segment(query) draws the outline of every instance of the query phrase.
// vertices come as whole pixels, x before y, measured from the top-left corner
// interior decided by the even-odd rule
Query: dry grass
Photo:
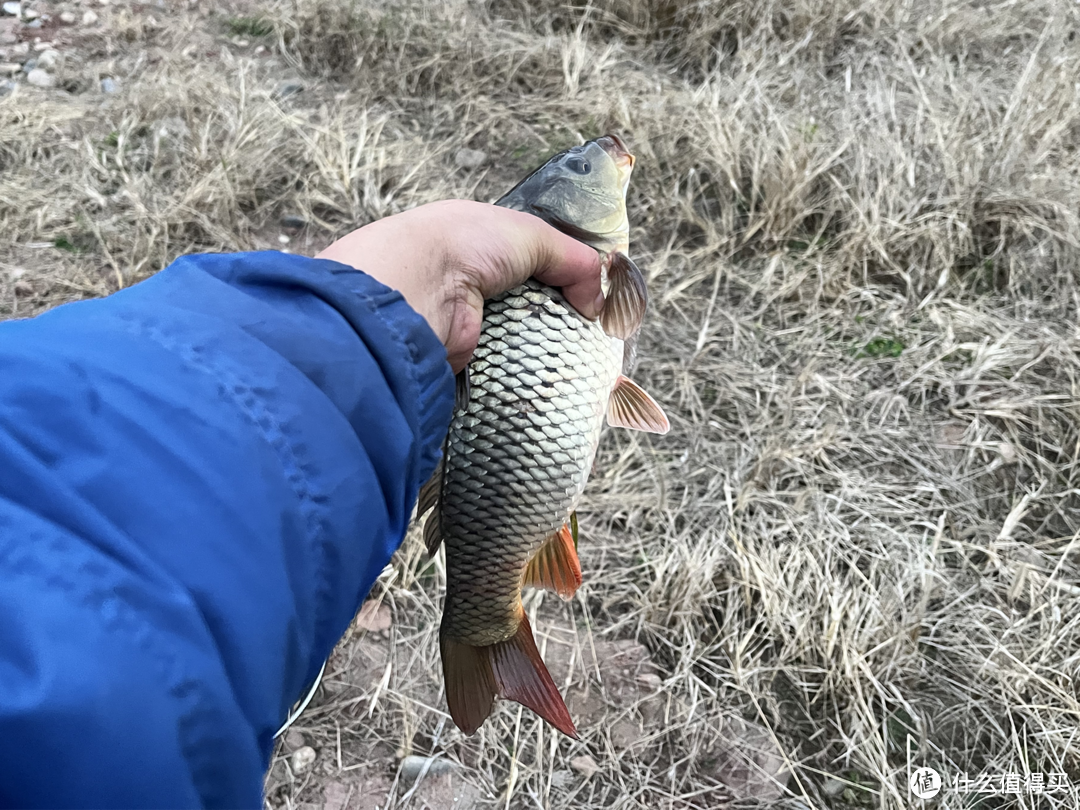
[[[272,806],[444,807],[451,789],[484,807],[710,808],[736,800],[789,807],[909,807],[908,761],[946,774],[1066,773],[1077,784],[1080,656],[1080,330],[1080,99],[1079,6],[1059,1],[769,0],[759,3],[551,0],[385,4],[297,0],[272,5],[156,10],[105,7],[103,31],[74,43],[60,77],[72,95],[24,88],[0,103],[0,315],[25,315],[73,297],[102,294],[156,271],[181,252],[277,246],[277,216],[299,213],[311,223],[291,247],[311,251],[353,225],[445,195],[491,199],[549,152],[611,129],[623,134],[641,159],[632,190],[633,243],[653,295],[637,378],[665,404],[675,429],[665,439],[610,433],[581,514],[586,585],[570,605],[532,597],[556,676],[568,685],[584,742],[556,739],[532,717],[507,704],[474,740],[463,739],[444,715],[435,639],[443,574],[411,536],[372,594],[392,610],[389,638],[357,631],[337,650],[325,688],[298,728],[321,755],[313,772],[292,775],[281,752],[268,781]],[[400,783],[393,762],[407,753],[436,754],[467,766],[442,794]],[[944,790],[938,807],[1078,807],[1076,788],[1048,795],[972,796]],[[732,758],[756,746],[766,779],[733,775]],[[456,169],[452,156],[462,145],[487,151],[490,161],[476,172]],[[123,92],[103,100],[85,81],[89,72],[120,77]],[[279,100],[273,90],[283,78],[300,77],[305,92]],[[588,778],[570,763],[588,752],[600,769]]]

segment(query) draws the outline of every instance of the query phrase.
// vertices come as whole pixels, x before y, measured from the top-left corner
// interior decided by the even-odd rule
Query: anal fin
[[[576,514],[572,522],[564,525],[544,543],[527,565],[522,582],[523,586],[530,586],[552,590],[565,600],[573,596],[582,582],[582,574],[576,548]]]
[[[624,254],[620,252],[609,253],[608,277],[609,285],[604,307],[600,316],[601,325],[607,335],[624,340],[629,338],[637,332],[643,320],[647,304],[647,290],[644,277],[640,269]]]
[[[666,434],[670,429],[670,424],[663,410],[649,394],[627,377],[620,375],[609,398],[607,420],[609,425],[659,434]]]

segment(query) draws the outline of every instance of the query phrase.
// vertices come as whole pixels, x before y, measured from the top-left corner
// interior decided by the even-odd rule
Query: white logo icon
[[[922,767],[911,773],[909,780],[910,791],[917,797],[921,799],[927,799],[935,797],[941,790],[941,775],[934,769],[927,767]]]

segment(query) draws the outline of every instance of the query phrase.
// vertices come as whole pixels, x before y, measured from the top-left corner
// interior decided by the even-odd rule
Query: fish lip
[[[624,172],[628,175],[634,166],[635,160],[634,156],[627,148],[619,136],[611,133],[597,139],[596,142],[612,157],[620,171]]]

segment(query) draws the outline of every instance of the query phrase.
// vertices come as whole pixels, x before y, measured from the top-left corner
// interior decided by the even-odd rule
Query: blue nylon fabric
[[[258,807],[275,728],[332,648],[404,534],[417,491],[436,465],[453,405],[453,379],[442,344],[399,294],[345,265],[273,252],[186,256],[148,280],[107,298],[61,306],[33,319],[0,323],[0,764],[0,807]]]

